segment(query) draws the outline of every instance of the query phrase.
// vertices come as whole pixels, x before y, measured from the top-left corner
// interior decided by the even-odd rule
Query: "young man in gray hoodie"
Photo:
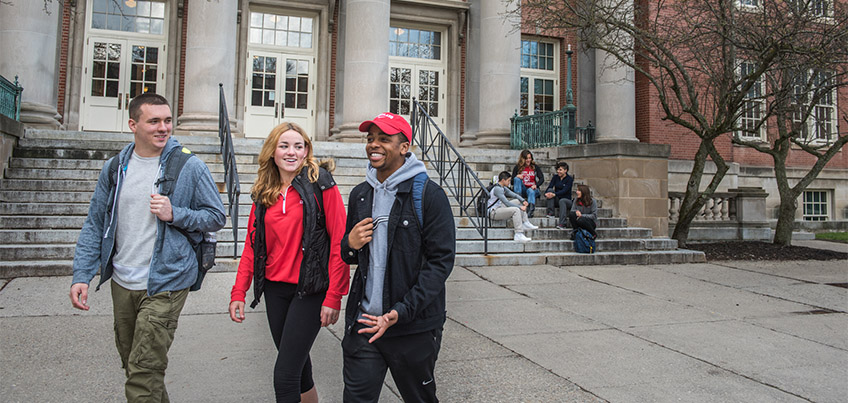
[[[169,158],[180,153],[190,153],[171,137],[172,121],[170,106],[164,97],[150,92],[132,99],[129,106],[129,127],[134,135],[134,142],[129,144],[115,157],[119,161],[117,171],[110,171],[112,158],[103,166],[75,250],[70,298],[74,308],[88,310],[89,284],[99,270],[100,276],[97,289],[111,278],[115,340],[126,376],[125,391],[128,402],[169,402],[164,380],[168,359],[167,354],[173,340],[179,317],[190,288],[198,277],[197,258],[190,242],[178,229],[188,232],[199,242],[203,232],[215,232],[225,225],[224,208],[216,185],[206,165],[198,158],[189,158],[176,178],[164,178],[164,168]],[[159,184],[166,180],[176,180],[170,196],[159,194]]]
[[[341,245],[341,256],[346,263],[358,265],[347,302],[345,332],[342,344],[344,355],[344,402],[377,402],[386,373],[389,368],[404,402],[437,402],[434,370],[445,320],[445,282],[453,268],[455,253],[455,224],[446,193],[429,178],[416,193],[414,182],[417,175],[427,172],[424,166],[409,150],[412,134],[410,126],[403,117],[388,112],[360,124],[360,131],[368,132],[366,150],[370,163],[367,169],[366,181],[352,189],[349,200],[346,232]],[[422,219],[418,218],[414,200],[420,195]]]

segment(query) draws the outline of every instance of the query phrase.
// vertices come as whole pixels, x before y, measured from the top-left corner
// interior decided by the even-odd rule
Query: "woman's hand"
[[[579,210],[575,210],[575,213],[578,218],[579,218],[583,215],[582,214]]]
[[[321,327],[326,327],[336,323],[339,317],[339,312],[341,311],[325,306],[321,306]]]
[[[245,315],[244,311],[245,303],[242,301],[231,301],[229,305],[229,313],[231,320],[237,323],[241,323],[245,319]]]

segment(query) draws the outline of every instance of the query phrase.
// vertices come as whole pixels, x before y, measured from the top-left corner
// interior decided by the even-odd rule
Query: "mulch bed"
[[[687,249],[704,251],[707,261],[737,260],[758,261],[808,260],[829,260],[848,259],[848,253],[798,246],[782,246],[767,242],[747,241],[730,241],[726,242],[704,243],[688,243]]]

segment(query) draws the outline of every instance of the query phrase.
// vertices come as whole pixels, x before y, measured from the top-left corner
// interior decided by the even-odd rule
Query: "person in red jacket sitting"
[[[271,130],[258,156],[259,164],[257,179],[250,193],[254,202],[248,221],[248,233],[232,292],[229,313],[234,322],[241,323],[245,318],[245,294],[254,280],[254,300],[250,307],[255,307],[264,292],[267,316],[273,339],[278,350],[273,379],[276,402],[318,402],[318,396],[313,381],[309,352],[320,328],[333,324],[338,320],[342,296],[348,293],[350,270],[340,257],[340,244],[345,231],[346,213],[340,193],[330,173],[318,165],[313,156],[312,143],[302,128],[293,123],[284,123]]]

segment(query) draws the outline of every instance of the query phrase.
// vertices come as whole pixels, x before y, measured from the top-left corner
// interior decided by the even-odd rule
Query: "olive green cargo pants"
[[[127,290],[112,280],[111,285],[113,304],[115,341],[127,379],[125,386],[127,402],[169,402],[164,380],[165,372],[168,362],[167,354],[173,341],[178,319],[189,292],[188,289],[171,292],[161,292],[149,297],[146,290]]]

